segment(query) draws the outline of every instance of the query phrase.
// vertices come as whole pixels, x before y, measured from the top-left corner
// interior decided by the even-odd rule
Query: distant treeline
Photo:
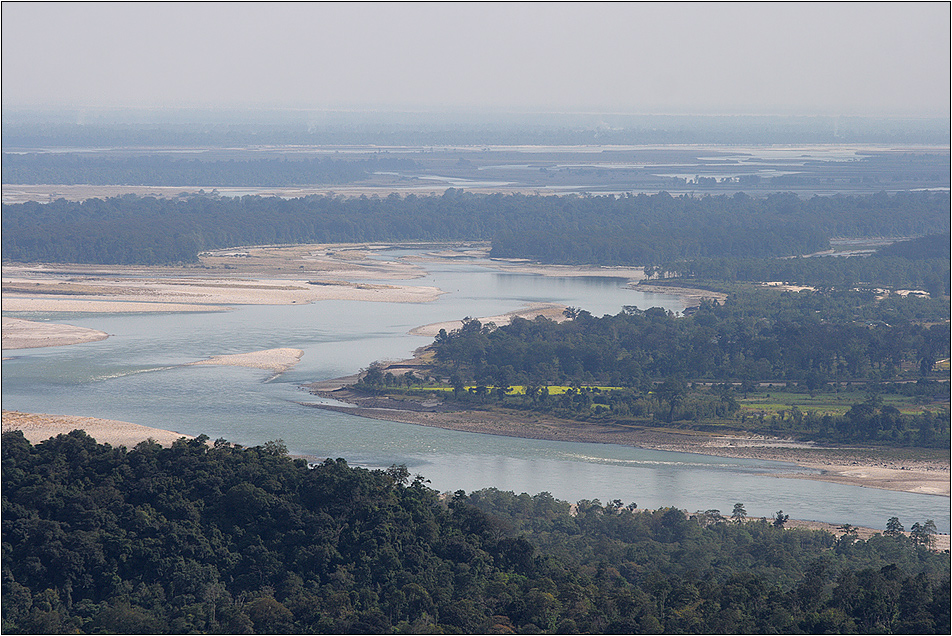
[[[31,153],[27,154],[4,153],[2,165],[2,183],[7,184],[65,184],[219,187],[256,187],[351,183],[365,179],[372,172],[380,170],[413,169],[414,163],[411,159],[390,158],[347,160],[324,158],[230,160],[182,159],[151,155],[137,156],[118,159],[70,154]]]
[[[690,278],[711,281],[734,282],[778,281],[825,288],[884,287],[924,290],[934,297],[948,296],[952,287],[950,272],[950,234],[946,232],[898,242],[880,249],[868,257],[831,257],[773,259],[729,258],[709,258],[675,261],[647,268],[645,273],[662,278]]]
[[[671,507],[644,513],[633,503],[580,500],[575,509],[545,493],[530,497],[491,490],[442,496],[402,466],[370,471],[331,458],[311,467],[304,459],[292,459],[280,441],[246,449],[203,436],[164,448],[148,440],[131,449],[99,444],[79,430],[32,446],[19,431],[2,435],[2,630],[4,634],[102,633],[346,634],[439,633],[461,634],[616,633],[950,633],[949,555],[929,551],[936,529],[933,520],[912,520],[908,538],[898,517],[882,520],[888,530],[863,542],[849,531],[840,539],[827,532],[783,528],[788,518],[779,510],[772,519],[746,520],[743,503],[711,502],[712,509],[690,515]],[[713,507],[734,505],[730,520]]]
[[[450,189],[440,196],[391,195],[385,198],[312,196],[288,200],[255,196],[228,198],[199,197],[185,202],[128,196],[116,198],[3,205],[2,250],[5,261],[27,261],[152,264],[196,261],[199,251],[238,245],[319,242],[491,240],[493,257],[523,258],[555,263],[582,263],[608,265],[647,265],[693,258],[792,256],[826,249],[829,236],[918,235],[949,230],[949,193],[918,192],[866,197],[817,197],[804,201],[789,193],[753,198],[743,194],[699,198],[669,195],[597,196],[481,195]]]
[[[732,196],[672,197],[665,195],[623,197],[612,202],[591,204],[592,199],[584,199],[555,211],[541,219],[522,218],[512,220],[493,237],[492,256],[521,258],[558,263],[588,263],[604,265],[652,264],[685,259],[728,257],[758,258],[806,254],[829,248],[828,238],[839,236],[909,236],[944,231],[949,227],[949,193],[914,192],[891,195],[814,197],[805,201],[791,194],[774,194],[758,199],[739,193]]]

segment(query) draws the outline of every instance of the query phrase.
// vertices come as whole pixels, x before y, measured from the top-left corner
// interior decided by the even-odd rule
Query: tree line
[[[818,292],[782,293],[767,289],[754,289],[730,295],[724,303],[706,302],[690,315],[679,316],[656,307],[645,311],[630,306],[618,314],[598,317],[572,307],[565,312],[570,319],[561,323],[541,317],[531,320],[519,318],[501,327],[466,318],[458,330],[441,330],[431,346],[435,360],[430,374],[454,387],[444,398],[475,408],[490,405],[547,412],[574,419],[648,424],[678,422],[700,425],[717,420],[764,434],[796,435],[829,442],[941,447],[949,443],[950,417],[947,409],[904,416],[895,406],[882,403],[883,380],[911,378],[918,382],[891,385],[891,389],[927,403],[948,399],[949,383],[932,373],[937,361],[950,356],[950,331],[945,300],[895,296],[878,302],[859,292],[826,293]],[[855,381],[868,382],[870,394],[842,416],[790,409],[768,418],[742,412],[738,399],[758,390],[759,383],[775,382],[812,395]],[[369,369],[356,386],[370,390],[388,383],[379,370]],[[558,394],[549,394],[549,385],[572,387]]]
[[[309,196],[287,200],[273,197],[247,196],[236,198],[200,197],[179,201],[132,196],[71,202],[5,204],[2,209],[2,249],[4,261],[31,261],[139,264],[195,262],[202,250],[252,244],[324,242],[491,240],[493,257],[529,259],[553,263],[580,263],[602,265],[656,265],[682,259],[791,256],[827,249],[829,236],[914,235],[948,231],[949,193],[917,192],[861,197],[816,197],[804,201],[789,193],[753,198],[746,195],[691,197],[666,194],[627,196],[549,196],[514,194],[473,194],[450,188],[443,195],[370,197]]]
[[[788,529],[781,510],[773,520],[748,520],[738,513],[729,521],[713,509],[689,515],[673,508],[641,512],[633,502],[586,500],[572,506],[545,493],[533,496],[489,491],[440,495],[402,465],[379,471],[354,468],[341,459],[313,463],[290,457],[280,440],[248,448],[206,438],[180,439],[167,449],[147,440],[132,449],[99,444],[80,430],[32,446],[19,432],[5,433],[2,440],[2,625],[4,633],[811,633],[949,633],[949,556],[928,550],[929,520],[923,520],[915,537],[904,536],[899,519],[890,519],[885,533],[860,542],[848,531],[839,539],[828,532]]]
[[[531,384],[606,384],[616,386],[638,386],[643,382],[678,376],[689,379],[738,382],[745,380],[792,382],[845,381],[896,374],[901,368],[915,367],[917,376],[930,374],[937,360],[949,356],[949,323],[928,325],[888,319],[888,308],[838,320],[834,314],[818,315],[821,306],[834,302],[820,293],[784,294],[765,292],[731,295],[724,303],[706,302],[690,315],[679,316],[659,308],[643,310],[630,306],[618,314],[596,317],[585,311],[569,308],[570,321],[558,322],[540,317],[533,320],[518,318],[501,328],[472,319],[464,320],[461,328],[448,333],[442,329],[432,345],[440,369],[447,374],[457,373],[468,381]],[[864,316],[883,316],[874,320]]]
[[[668,278],[726,282],[777,281],[825,288],[884,287],[900,289],[924,290],[934,297],[949,296],[952,283],[950,272],[950,236],[947,232],[894,243],[878,250],[868,257],[763,258],[736,258],[726,257],[677,260],[646,268],[646,273],[663,281]]]

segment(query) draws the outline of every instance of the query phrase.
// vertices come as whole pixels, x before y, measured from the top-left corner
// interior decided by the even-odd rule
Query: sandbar
[[[108,333],[92,329],[65,324],[39,322],[7,317],[2,317],[2,349],[7,350],[71,345],[98,341],[108,338]]]
[[[205,360],[189,363],[183,366],[199,366],[206,365],[229,366],[236,366],[269,370],[277,374],[283,373],[297,364],[303,355],[303,350],[291,348],[276,348],[271,349],[239,354],[218,355]]]
[[[98,442],[130,448],[143,441],[151,439],[164,446],[169,446],[176,440],[184,437],[190,439],[194,437],[180,433],[126,422],[88,417],[63,415],[34,414],[2,410],[2,433],[20,429],[26,438],[33,444],[79,429],[84,431]]]
[[[86,280],[78,281],[47,278],[26,284],[22,278],[3,278],[3,310],[9,312],[74,312],[107,313],[222,311],[232,305],[281,305],[306,304],[323,300],[347,300],[381,302],[431,302],[443,293],[433,286],[372,284],[335,280],[313,281],[291,280],[266,280],[143,278],[120,277],[97,281],[93,286]]]
[[[728,295],[724,293],[689,287],[658,285],[653,285],[643,281],[639,283],[629,283],[628,287],[633,290],[645,293],[661,294],[672,295],[680,297],[687,307],[697,307],[704,301],[716,301],[723,304]]]
[[[539,316],[558,322],[567,320],[563,313],[566,306],[548,303],[538,303],[525,308],[490,317],[478,318],[479,322],[484,325],[491,322],[498,327],[510,324],[515,317],[531,320]],[[435,337],[442,328],[449,332],[461,328],[463,324],[462,320],[433,323],[414,328],[408,332],[412,335]]]
[[[501,259],[493,258],[486,265],[507,272],[533,274],[555,277],[614,277],[627,279],[631,282],[645,279],[643,267],[569,265],[546,264],[519,259]]]

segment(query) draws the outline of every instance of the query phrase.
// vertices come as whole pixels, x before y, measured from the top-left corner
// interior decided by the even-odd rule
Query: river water
[[[196,314],[16,314],[23,318],[58,321],[109,332],[109,339],[88,344],[3,352],[2,407],[27,412],[79,415],[119,420],[250,445],[281,438],[293,453],[345,459],[352,464],[376,468],[402,462],[441,491],[472,490],[489,487],[533,494],[546,491],[561,499],[635,502],[642,508],[674,506],[692,511],[714,509],[730,512],[735,502],[743,502],[750,515],[771,517],[778,509],[796,518],[883,528],[888,517],[898,516],[906,526],[932,518],[941,532],[950,532],[948,498],[886,491],[775,476],[798,470],[789,464],[637,449],[605,444],[564,443],[474,434],[368,419],[299,405],[319,400],[299,388],[304,383],[352,374],[376,360],[403,359],[432,339],[406,333],[415,326],[465,317],[495,315],[538,302],[553,302],[584,308],[596,315],[619,312],[625,305],[683,310],[678,297],[625,290],[625,279],[606,277],[554,277],[501,273],[473,261],[425,264],[430,274],[407,283],[437,286],[449,293],[426,304],[327,301],[294,306],[242,306],[232,311]],[[231,367],[177,366],[215,355],[247,352],[278,347],[302,348],[305,356],[293,370],[273,379],[268,371]],[[377,257],[390,258],[411,253],[393,250]]]

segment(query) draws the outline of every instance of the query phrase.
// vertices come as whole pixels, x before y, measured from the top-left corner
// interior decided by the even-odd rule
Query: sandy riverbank
[[[430,244],[365,243],[258,246],[245,246],[202,252],[198,263],[178,266],[127,266],[71,264],[9,264],[2,266],[3,311],[12,312],[116,313],[222,311],[239,304],[266,305],[308,304],[322,300],[349,300],[379,302],[431,302],[445,292],[437,288],[399,283],[425,276],[427,262],[480,258],[486,266],[506,272],[556,276],[609,276],[627,279],[629,287],[638,291],[682,296],[688,306],[699,304],[701,298],[723,298],[722,294],[687,288],[656,287],[643,284],[643,268],[546,265],[519,260],[488,260],[488,245],[481,243]],[[377,254],[396,245],[426,250],[423,254],[391,260],[376,258]],[[361,282],[369,280],[395,282],[386,284]]]
[[[99,313],[221,311],[233,305],[282,305],[305,304],[326,300],[425,303],[437,299],[443,292],[434,286],[361,282],[369,279],[403,281],[423,277],[426,271],[414,263],[373,259],[373,254],[390,246],[381,244],[337,245],[307,245],[239,247],[202,253],[198,264],[158,267],[67,264],[7,264],[2,267],[3,312],[76,312]]]
[[[683,287],[659,285],[653,285],[644,281],[637,283],[629,283],[628,288],[645,293],[651,293],[673,295],[680,297],[685,303],[685,307],[696,307],[700,305],[702,301],[708,300],[722,303],[727,299],[727,294],[700,289],[687,287]]]
[[[99,341],[107,338],[108,334],[97,330],[65,324],[38,322],[6,317],[2,317],[2,349],[7,350],[46,347],[61,346]]]
[[[950,497],[950,465],[948,455],[935,461],[908,458],[889,449],[827,448],[786,440],[757,437],[731,437],[715,436],[691,431],[563,420],[543,414],[510,413],[503,411],[454,411],[442,404],[423,409],[417,405],[394,399],[362,396],[346,389],[333,390],[334,382],[312,384],[310,389],[320,395],[356,405],[352,407],[318,406],[365,417],[477,433],[557,441],[616,444],[635,447],[727,457],[755,459],[791,463],[791,472],[779,476]]]
[[[306,304],[324,300],[349,300],[379,302],[430,302],[443,293],[435,287],[360,283],[344,281],[261,280],[205,279],[201,278],[179,279],[140,279],[126,278],[120,272],[115,278],[97,281],[94,286],[85,281],[78,282],[45,278],[41,281],[3,276],[3,310],[7,312],[126,313],[160,312],[223,311],[231,305],[281,305]]]
[[[118,421],[86,417],[24,413],[4,410],[2,414],[2,433],[20,429],[31,443],[35,444],[60,434],[66,434],[74,430],[83,430],[98,442],[130,448],[143,441],[151,439],[165,446],[169,446],[178,439],[183,438],[191,439],[194,437],[172,431],[154,428]],[[842,534],[837,525],[823,522],[790,519],[787,524],[787,528],[805,528],[815,530],[825,530],[837,535]],[[936,535],[936,550],[948,550],[950,546],[950,535]],[[861,527],[856,529],[858,538],[866,539],[880,531],[874,529]]]
[[[530,320],[540,316],[559,322],[566,320],[563,314],[565,306],[553,304],[545,304],[539,303],[526,308],[494,316],[477,318],[482,325],[493,323],[498,327],[510,324],[514,318],[518,317]],[[449,332],[462,327],[462,320],[433,323],[411,329],[408,333],[415,335],[435,337],[442,328]]]
[[[60,434],[66,434],[74,430],[83,430],[100,443],[107,443],[114,446],[124,446],[131,448],[143,441],[151,439],[165,446],[169,446],[176,440],[183,437],[191,439],[191,436],[172,431],[154,428],[125,422],[87,417],[63,415],[34,414],[3,410],[2,415],[2,433],[20,429],[31,443],[35,444]]]

